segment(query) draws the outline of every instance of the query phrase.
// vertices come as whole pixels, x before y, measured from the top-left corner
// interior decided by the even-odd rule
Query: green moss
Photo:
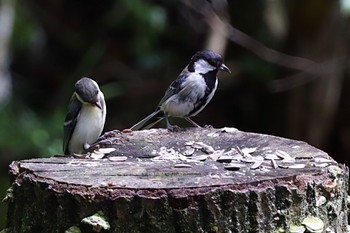
[[[75,226],[73,226],[69,228],[64,232],[67,233],[82,233],[82,232],[79,227]]]
[[[211,224],[210,228],[211,230],[211,232],[219,232],[219,229],[217,225]]]
[[[0,233],[10,233],[13,232],[9,229],[11,228],[7,228],[2,230],[1,229]]]
[[[98,212],[91,216],[84,218],[81,222],[92,226],[93,229],[98,232],[102,230],[103,229],[108,230],[110,229],[110,225],[108,221],[107,222],[107,218],[105,215],[102,211],[98,211]]]

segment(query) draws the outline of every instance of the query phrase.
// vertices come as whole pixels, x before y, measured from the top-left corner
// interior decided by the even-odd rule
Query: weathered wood
[[[298,226],[305,227],[306,221],[316,216],[324,225],[319,232],[323,232],[327,229],[336,232],[345,232],[347,225],[348,168],[338,164],[325,153],[303,142],[266,135],[242,132],[232,128],[214,129],[210,128],[198,129],[191,129],[173,132],[163,129],[156,129],[132,132],[124,132],[114,131],[106,133],[99,142],[97,146],[117,149],[101,159],[79,159],[64,157],[57,157],[16,161],[9,166],[12,183],[12,191],[9,195],[8,228],[9,232],[63,232],[68,229],[73,232],[79,228],[84,232],[92,232],[100,230],[104,232],[275,232],[282,229],[287,231]],[[97,217],[101,222],[104,218],[106,226],[92,228],[89,217],[97,213],[105,217]]]

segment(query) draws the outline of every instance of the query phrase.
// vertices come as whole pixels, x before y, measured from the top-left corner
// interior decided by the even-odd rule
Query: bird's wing
[[[150,128],[163,119],[164,119],[164,113],[159,109],[158,109],[152,113],[148,116],[130,128],[130,129],[136,131],[134,130],[144,129],[148,129]]]
[[[103,122],[103,126],[105,123],[106,116],[107,110],[106,103],[104,98],[104,94],[101,92],[100,91],[99,97],[99,101],[102,108],[101,107]]]
[[[166,91],[164,96],[161,100],[158,105],[158,107],[162,105],[167,99],[175,94],[179,93],[182,89],[183,88],[181,84],[182,84],[188,75],[187,74],[187,73],[182,72],[178,77],[177,79],[173,81]]]
[[[178,77],[177,79],[172,82],[166,91],[165,94],[159,103],[157,109],[151,114],[130,128],[131,130],[148,129],[150,128],[160,121],[165,118],[164,112],[161,110],[160,106],[169,98],[175,94],[179,93],[183,89],[182,84],[188,75],[187,66]]]
[[[68,155],[69,153],[68,145],[76,125],[79,114],[82,107],[82,103],[78,100],[75,94],[71,97],[71,98],[68,109],[68,112],[65,119],[64,126],[64,130],[63,149],[64,153]]]

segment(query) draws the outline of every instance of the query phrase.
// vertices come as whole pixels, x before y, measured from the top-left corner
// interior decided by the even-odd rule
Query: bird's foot
[[[207,129],[212,129],[215,128],[211,125],[205,125],[204,128]]]
[[[104,140],[109,138],[116,137],[116,136],[121,134],[121,131],[117,130],[114,130],[106,132],[97,139],[97,142]]]
[[[176,125],[168,125],[167,127],[168,131],[173,132],[180,132],[182,128]]]

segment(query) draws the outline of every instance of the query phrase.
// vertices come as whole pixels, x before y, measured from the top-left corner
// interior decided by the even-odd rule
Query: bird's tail
[[[163,111],[159,110],[157,110],[142,120],[131,127],[130,129],[134,131],[136,130],[145,129],[149,129],[164,118],[165,117]]]

